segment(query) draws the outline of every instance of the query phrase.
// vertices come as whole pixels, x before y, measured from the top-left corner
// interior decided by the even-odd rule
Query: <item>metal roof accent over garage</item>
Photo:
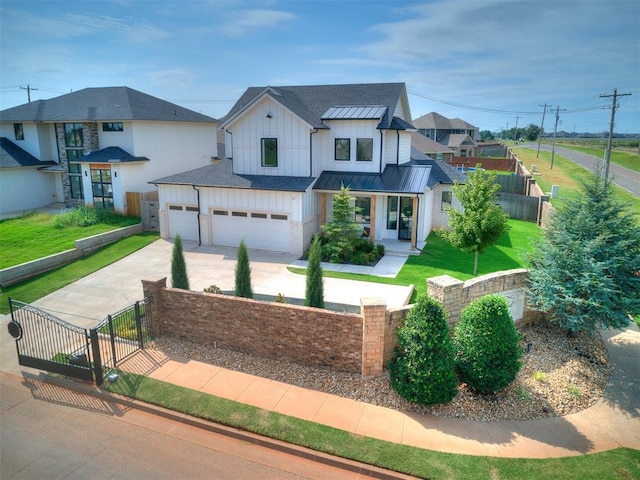
[[[342,186],[349,187],[351,191],[408,194],[423,194],[427,187],[432,167],[425,165],[387,165],[382,174],[372,173],[358,173],[326,171],[321,174],[313,188],[315,190],[339,191]]]

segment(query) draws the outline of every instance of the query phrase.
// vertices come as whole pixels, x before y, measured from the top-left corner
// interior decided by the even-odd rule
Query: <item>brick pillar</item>
[[[361,298],[361,314],[363,318],[362,359],[361,374],[365,377],[382,375],[384,366],[384,349],[386,318],[386,305],[383,299],[379,298]]]
[[[447,275],[432,277],[427,279],[427,291],[430,296],[442,303],[446,316],[447,322],[451,330],[460,321],[463,301],[462,296],[464,282]]]
[[[160,307],[163,289],[166,288],[167,277],[152,278],[154,279],[141,280],[143,288],[143,294],[146,301],[146,305],[150,312],[151,322],[150,320],[150,325],[153,336],[158,337],[161,335],[161,309]]]

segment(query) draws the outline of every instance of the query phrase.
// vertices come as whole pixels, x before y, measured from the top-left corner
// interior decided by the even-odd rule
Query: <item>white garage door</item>
[[[213,244],[216,245],[237,247],[243,239],[248,248],[285,252],[290,252],[290,219],[288,215],[284,214],[229,210],[214,210],[212,216]]]
[[[168,210],[169,212],[169,226],[170,238],[175,238],[176,234],[179,234],[183,240],[193,240],[198,241],[198,208],[196,207],[179,205],[170,205]]]

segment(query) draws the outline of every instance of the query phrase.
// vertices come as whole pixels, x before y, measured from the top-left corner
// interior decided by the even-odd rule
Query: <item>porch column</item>
[[[369,239],[371,243],[375,243],[376,219],[376,196],[373,194],[370,198],[370,228]]]
[[[417,246],[417,229],[418,223],[417,224],[418,215],[418,198],[416,195],[413,199],[412,223],[411,236],[411,250],[416,250]]]
[[[320,195],[320,201],[321,205],[320,212],[320,226],[326,224],[326,197],[327,197],[326,193],[322,192]]]

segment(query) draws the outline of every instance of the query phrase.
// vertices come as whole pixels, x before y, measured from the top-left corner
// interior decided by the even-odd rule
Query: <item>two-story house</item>
[[[105,87],[101,88],[88,88],[47,100],[40,100],[0,111],[0,213],[30,210],[55,202],[63,202],[69,206],[83,204],[122,213],[128,213],[127,192],[144,193],[155,189],[147,182],[161,175],[167,175],[209,164],[217,155],[217,120],[127,87]]]
[[[478,128],[459,118],[450,119],[442,115],[435,112],[431,112],[414,120],[418,133],[445,146],[454,151],[454,156],[467,157],[475,156],[477,144],[480,140],[480,134]]]
[[[220,128],[225,134],[225,158],[208,166],[155,180],[159,193],[161,235],[168,239],[179,233],[185,239],[196,240],[205,245],[237,246],[242,239],[248,247],[301,254],[321,225],[331,220],[333,197],[343,185],[350,188],[358,212],[354,220],[362,224],[363,234],[375,242],[387,240],[409,242],[415,249],[434,227],[446,225],[444,207],[452,202],[451,187],[458,174],[446,163],[434,160],[411,148],[411,134],[415,129],[412,124],[406,88],[403,83],[371,84],[271,87],[253,87],[246,90],[221,123]]]

